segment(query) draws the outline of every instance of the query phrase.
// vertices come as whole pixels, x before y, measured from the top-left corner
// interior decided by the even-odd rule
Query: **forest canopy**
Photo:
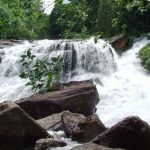
[[[150,1],[146,0],[70,0],[66,3],[62,0],[55,0],[55,7],[50,15],[46,15],[43,13],[41,0],[15,0],[11,1],[7,0],[0,0],[0,39],[8,39],[12,38],[19,39],[33,39],[52,38],[50,39],[59,38],[86,38],[91,36],[102,37],[109,37],[121,33],[136,36],[141,34],[150,32],[150,20],[149,22],[150,14]]]
[[[150,32],[150,20],[149,22],[150,14],[150,1],[144,0],[88,0],[69,0],[69,3],[65,4],[62,0],[55,0],[56,2],[55,8],[53,10],[50,16],[49,25],[50,23],[50,34],[52,38],[55,34],[55,37],[68,38],[88,36],[98,35],[104,37],[109,37],[114,35],[117,34],[124,33],[122,34],[140,35],[141,33],[145,33]]]
[[[32,39],[43,38],[47,37],[47,30],[48,24],[47,26],[48,21],[48,17],[44,14],[43,13],[41,8],[42,5],[41,0],[12,0],[14,1],[6,0],[0,0],[0,39],[12,39],[10,38],[19,39]]]

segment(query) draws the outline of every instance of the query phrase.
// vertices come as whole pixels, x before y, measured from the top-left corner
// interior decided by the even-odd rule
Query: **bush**
[[[146,70],[150,71],[150,44],[147,45],[143,48],[141,50],[140,49],[139,56],[141,60],[141,62],[145,69],[148,69]]]
[[[21,56],[22,58],[20,62],[22,63],[22,70],[19,76],[22,78],[27,79],[29,79],[29,82],[25,85],[33,87],[32,88],[32,91],[35,93],[44,93],[53,90],[54,86],[54,81],[58,80],[60,79],[60,75],[62,70],[62,59],[60,56],[51,58],[51,60],[50,62],[46,60],[40,60],[36,59],[35,62],[36,63],[33,63],[36,56],[32,54],[30,48],[25,54]]]

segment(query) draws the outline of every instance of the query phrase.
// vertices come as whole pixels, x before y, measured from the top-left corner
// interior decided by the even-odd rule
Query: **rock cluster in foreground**
[[[59,113],[65,110],[68,110],[72,112],[77,113],[83,114],[89,116],[87,115],[92,115],[95,110],[95,107],[98,102],[99,102],[99,98],[98,93],[96,87],[93,83],[92,81],[88,80],[87,81],[73,82],[68,83],[64,84],[63,89],[57,91],[45,93],[46,94],[38,94],[27,98],[23,98],[15,102],[18,105],[35,119],[38,119],[43,118],[56,113]]]
[[[124,148],[128,150],[150,150],[150,126],[145,122],[140,119],[141,118],[135,117],[130,117],[126,118],[101,134],[93,140],[94,143],[110,147],[114,148],[119,147]]]
[[[14,102],[7,101],[0,104],[0,150],[25,150],[26,148],[30,148],[30,150],[47,150],[47,148],[58,147],[62,147],[67,145],[60,137],[56,137],[48,134],[47,130],[64,130],[66,137],[73,138],[71,139],[77,141],[83,145],[75,147],[71,150],[134,150],[150,150],[150,126],[145,122],[139,118],[134,116],[126,118],[121,121],[115,125],[108,129],[102,122],[94,113],[95,105],[98,103],[99,99],[96,88],[91,81],[82,81],[80,82],[72,82],[64,85],[63,89],[59,91],[50,92],[42,95],[37,95]]]
[[[73,141],[74,140],[77,141],[81,143],[89,142],[90,141],[101,133],[105,131],[106,129],[106,128],[100,120],[97,115],[94,115],[86,117],[80,114],[73,113],[69,112],[63,112],[61,118],[62,118],[62,122],[63,128],[65,132],[67,137],[71,137]]]
[[[48,133],[32,118],[23,110],[17,105],[14,103],[10,101],[7,101],[0,104],[0,147],[5,150],[7,150],[9,145],[9,147],[13,147],[13,149],[18,149],[27,148],[31,146],[40,138],[46,138],[48,135]]]
[[[50,147],[64,146],[67,144],[61,140],[55,138],[47,133],[47,129],[51,129],[55,130],[57,125],[57,129],[62,128],[61,118],[61,111],[68,110],[74,112],[81,113],[87,115],[92,115],[95,109],[95,105],[99,102],[99,98],[98,93],[96,87],[93,82],[88,80],[89,81],[73,82],[67,83],[63,85],[63,89],[56,91],[40,95],[35,95],[31,97],[19,100],[15,102],[7,101],[0,104],[0,149],[5,150],[22,150],[26,148],[34,149],[39,149],[39,145],[44,145],[45,147],[49,146]],[[34,120],[41,118],[45,118],[41,120]],[[54,113],[60,113],[59,115]],[[50,115],[53,116],[46,117]],[[50,119],[51,117],[51,121],[49,121]],[[54,120],[55,117],[55,122]],[[36,147],[35,145],[36,142]]]

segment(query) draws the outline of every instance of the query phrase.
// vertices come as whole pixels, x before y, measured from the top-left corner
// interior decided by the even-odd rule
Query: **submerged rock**
[[[117,148],[118,147],[123,148],[129,150],[150,150],[150,126],[145,122],[140,119],[141,118],[135,117],[129,117],[118,123],[111,128],[107,130],[94,139],[93,142],[94,143],[102,145],[113,148]]]
[[[106,147],[92,143],[89,143],[87,144],[75,147],[69,150],[122,150],[124,149],[116,148],[115,149]]]
[[[71,137],[73,141],[74,140],[75,140],[79,142],[88,142],[93,139],[101,133],[106,130],[105,126],[103,124],[100,120],[97,115],[93,115],[88,117],[82,116],[84,115],[68,112],[63,112],[62,117],[62,121],[63,127],[67,137]]]
[[[19,150],[28,147],[34,147],[36,140],[47,137],[49,135],[40,125],[36,123],[36,121],[32,118],[23,110],[17,105],[14,103],[10,101],[7,101],[0,104],[0,149],[5,150],[13,150],[13,147],[15,150]]]
[[[1,49],[7,46],[11,46],[17,43],[21,43],[24,42],[20,40],[16,40],[10,39],[12,40],[0,40],[0,49]]]
[[[4,56],[4,52],[2,51],[0,51],[0,64],[2,61],[2,57]]]
[[[48,148],[57,147],[63,147],[67,145],[65,142],[58,138],[47,138],[45,139],[40,139],[37,141],[36,142],[35,149],[33,150],[47,150]]]
[[[59,113],[65,110],[68,110],[75,113],[78,113],[86,115],[91,115],[94,113],[96,104],[99,102],[99,98],[98,93],[96,87],[93,83],[92,81],[89,80],[85,81],[77,81],[71,82],[64,84],[64,88],[61,90],[50,92],[43,94],[38,94],[27,98],[23,98],[15,102],[17,104],[34,118],[37,119],[43,118],[56,113]]]

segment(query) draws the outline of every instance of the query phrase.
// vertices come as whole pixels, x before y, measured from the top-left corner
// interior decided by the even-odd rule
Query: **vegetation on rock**
[[[150,44],[146,45],[145,47],[141,49],[139,53],[139,57],[141,58],[141,62],[145,69],[148,69],[146,70],[150,71]]]

